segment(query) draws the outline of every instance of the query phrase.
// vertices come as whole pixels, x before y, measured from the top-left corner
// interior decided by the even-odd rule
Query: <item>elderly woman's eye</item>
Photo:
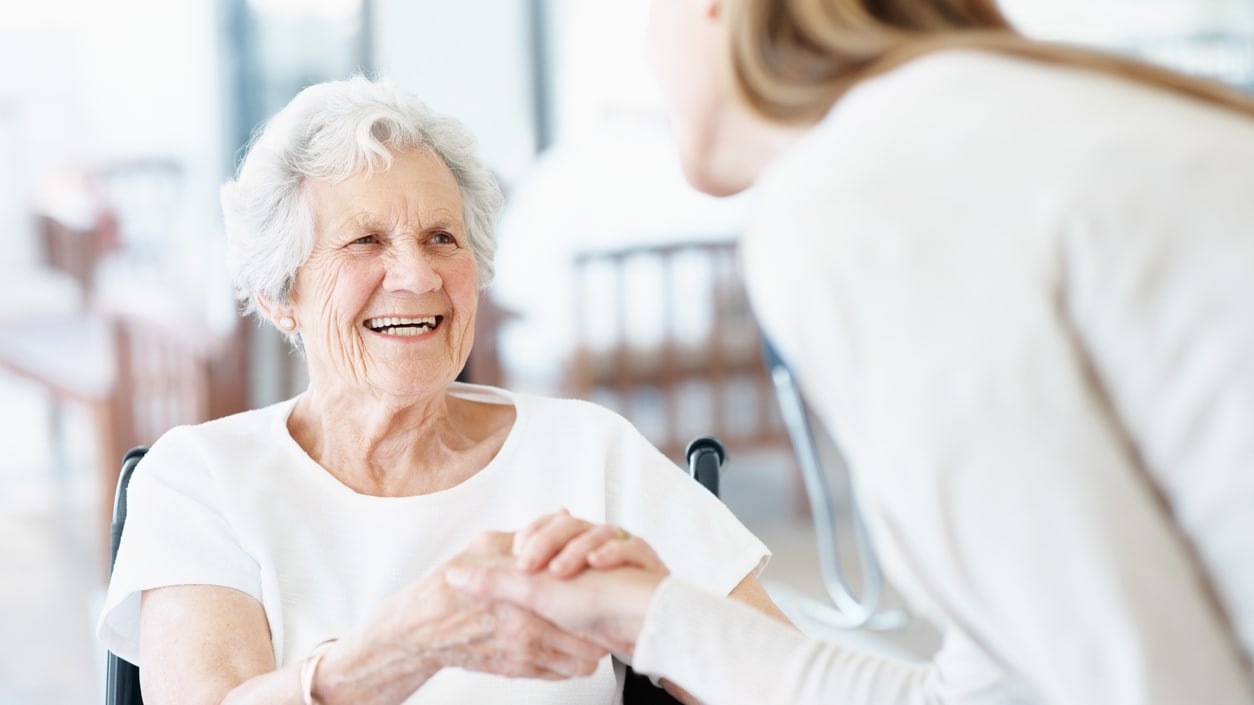
[[[352,241],[352,244],[357,245],[377,244],[379,240],[378,236],[373,234],[360,237]]]
[[[432,237],[432,242],[438,244],[456,244],[456,239],[452,234],[445,232],[437,232]]]

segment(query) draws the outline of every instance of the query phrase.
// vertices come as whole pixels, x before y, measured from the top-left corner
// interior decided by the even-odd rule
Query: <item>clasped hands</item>
[[[575,518],[564,510],[542,517],[517,532],[487,532],[474,539],[460,552],[384,602],[361,634],[364,649],[392,652],[389,663],[407,663],[403,670],[429,677],[442,668],[451,667],[506,676],[556,680],[592,674],[606,653],[631,654],[654,590],[669,571],[647,543],[612,526],[595,524]],[[351,648],[352,636],[340,641]]]
[[[468,548],[448,563],[444,571],[445,582],[465,595],[487,602],[508,604],[526,610],[603,651],[631,655],[654,589],[669,572],[648,543],[612,525],[589,523],[563,510],[540,518],[515,533],[487,532],[474,541]]]

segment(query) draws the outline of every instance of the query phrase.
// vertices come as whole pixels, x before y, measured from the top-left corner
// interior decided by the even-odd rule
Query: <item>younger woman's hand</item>
[[[572,516],[564,509],[555,513],[541,517],[514,534],[512,550],[518,569],[528,572],[534,572],[546,569],[555,576],[565,578],[576,576],[587,568],[606,570],[621,567],[635,567],[662,578],[669,572],[658,556],[647,543],[618,526],[606,524],[595,524]]]
[[[656,587],[666,577],[665,568],[659,573],[627,565],[610,569],[587,570],[568,578],[559,577],[546,570],[523,572],[511,564],[479,556],[451,564],[444,573],[447,584],[478,600],[493,604],[508,603],[524,609],[586,641],[619,654],[632,654]]]

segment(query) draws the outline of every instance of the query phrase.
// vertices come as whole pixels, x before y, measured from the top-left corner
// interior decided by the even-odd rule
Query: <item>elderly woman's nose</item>
[[[388,262],[384,286],[391,290],[408,290],[420,293],[440,289],[442,285],[442,279],[435,267],[433,256],[416,243],[404,240],[394,243]]]

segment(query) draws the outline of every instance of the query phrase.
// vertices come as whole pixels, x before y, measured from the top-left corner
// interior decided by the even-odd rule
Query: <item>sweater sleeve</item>
[[[860,653],[811,638],[740,603],[708,593],[672,577],[660,585],[652,601],[632,659],[636,669],[675,682],[702,701],[714,705],[729,705],[785,702],[800,705],[835,703],[889,703],[900,705],[929,702],[923,699],[929,672],[925,666]]]

